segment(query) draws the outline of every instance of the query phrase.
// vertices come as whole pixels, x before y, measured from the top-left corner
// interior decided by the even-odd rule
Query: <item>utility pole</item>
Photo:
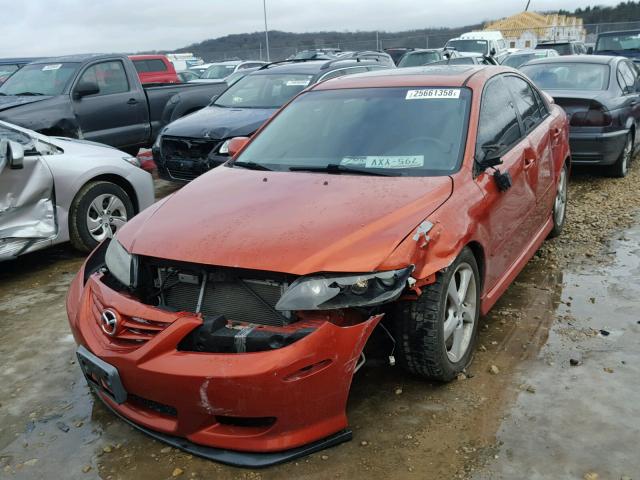
[[[527,12],[530,5],[531,0],[527,0],[527,3],[524,11],[526,12],[526,10]]]
[[[376,33],[376,50],[379,50],[379,34],[377,30]]]
[[[264,21],[265,29],[266,51],[267,62],[270,62],[270,58],[269,39],[268,34],[267,17],[266,4],[266,0],[263,0]]]

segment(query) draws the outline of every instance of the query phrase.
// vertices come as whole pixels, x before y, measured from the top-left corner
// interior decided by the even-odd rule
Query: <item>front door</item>
[[[53,191],[53,177],[46,163],[40,155],[35,152],[33,142],[29,136],[0,124],[0,260],[11,258],[19,254],[35,242],[40,242],[52,239],[57,235],[57,227]],[[22,169],[12,168],[7,154],[9,141],[20,143],[25,150]]]
[[[499,191],[490,169],[478,174],[475,181],[485,196],[484,208],[487,212],[483,227],[491,241],[488,250],[486,291],[491,290],[508,269],[515,263],[531,240],[532,235],[530,217],[536,205],[536,196],[530,185],[526,165],[534,155],[532,146],[522,129],[512,97],[502,77],[498,76],[487,82],[482,95],[475,154],[477,160],[481,160],[488,150],[499,151],[503,163],[497,168],[503,173],[508,173],[511,179],[511,187],[505,191]]]
[[[82,72],[76,84],[87,82],[98,85],[100,91],[96,94],[85,96],[79,99],[72,99],[74,111],[80,125],[84,138],[94,141],[118,147],[123,147],[143,144],[146,140],[147,130],[146,115],[147,109],[146,98],[141,98],[140,93],[129,83],[123,63],[119,60],[109,60],[90,65]]]

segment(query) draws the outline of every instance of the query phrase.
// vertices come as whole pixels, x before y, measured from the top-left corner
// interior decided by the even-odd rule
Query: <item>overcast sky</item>
[[[264,30],[262,0],[0,0],[1,23],[0,28],[0,57],[27,56],[44,56],[91,52],[133,52],[149,50],[175,49],[196,42],[229,34]],[[523,10],[526,0],[392,0],[267,0],[269,29],[298,32],[328,30],[346,31],[365,30],[395,31],[429,27],[456,27],[511,15]],[[535,10],[568,9],[595,4],[616,5],[619,0],[532,0],[530,9]]]

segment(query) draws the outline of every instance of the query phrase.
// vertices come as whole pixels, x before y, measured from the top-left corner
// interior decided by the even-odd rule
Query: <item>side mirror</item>
[[[496,50],[495,47],[492,47],[490,51],[490,55],[493,56],[497,55],[496,54]]]
[[[243,149],[250,140],[250,137],[235,137],[230,140],[228,147],[228,155],[231,157],[235,157],[239,151]]]
[[[487,170],[488,168],[492,168],[502,164],[501,155],[503,145],[499,144],[484,144],[481,148],[484,153],[484,157],[480,160],[475,160],[480,170],[483,171]]]
[[[587,49],[587,54],[591,55],[591,53],[592,55],[594,50],[592,46],[589,46]]]
[[[78,100],[85,96],[97,94],[100,92],[100,89],[96,82],[83,81],[83,82],[78,83],[76,87],[73,92],[73,99]]]
[[[9,141],[7,148],[7,156],[8,162],[10,169],[18,170],[24,168],[24,149],[22,145],[18,143],[13,141]]]

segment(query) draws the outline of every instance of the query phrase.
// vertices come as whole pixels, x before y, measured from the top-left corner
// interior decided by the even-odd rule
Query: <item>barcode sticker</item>
[[[424,89],[420,90],[408,90],[405,99],[409,100],[418,99],[458,99],[460,95],[460,89]]]

